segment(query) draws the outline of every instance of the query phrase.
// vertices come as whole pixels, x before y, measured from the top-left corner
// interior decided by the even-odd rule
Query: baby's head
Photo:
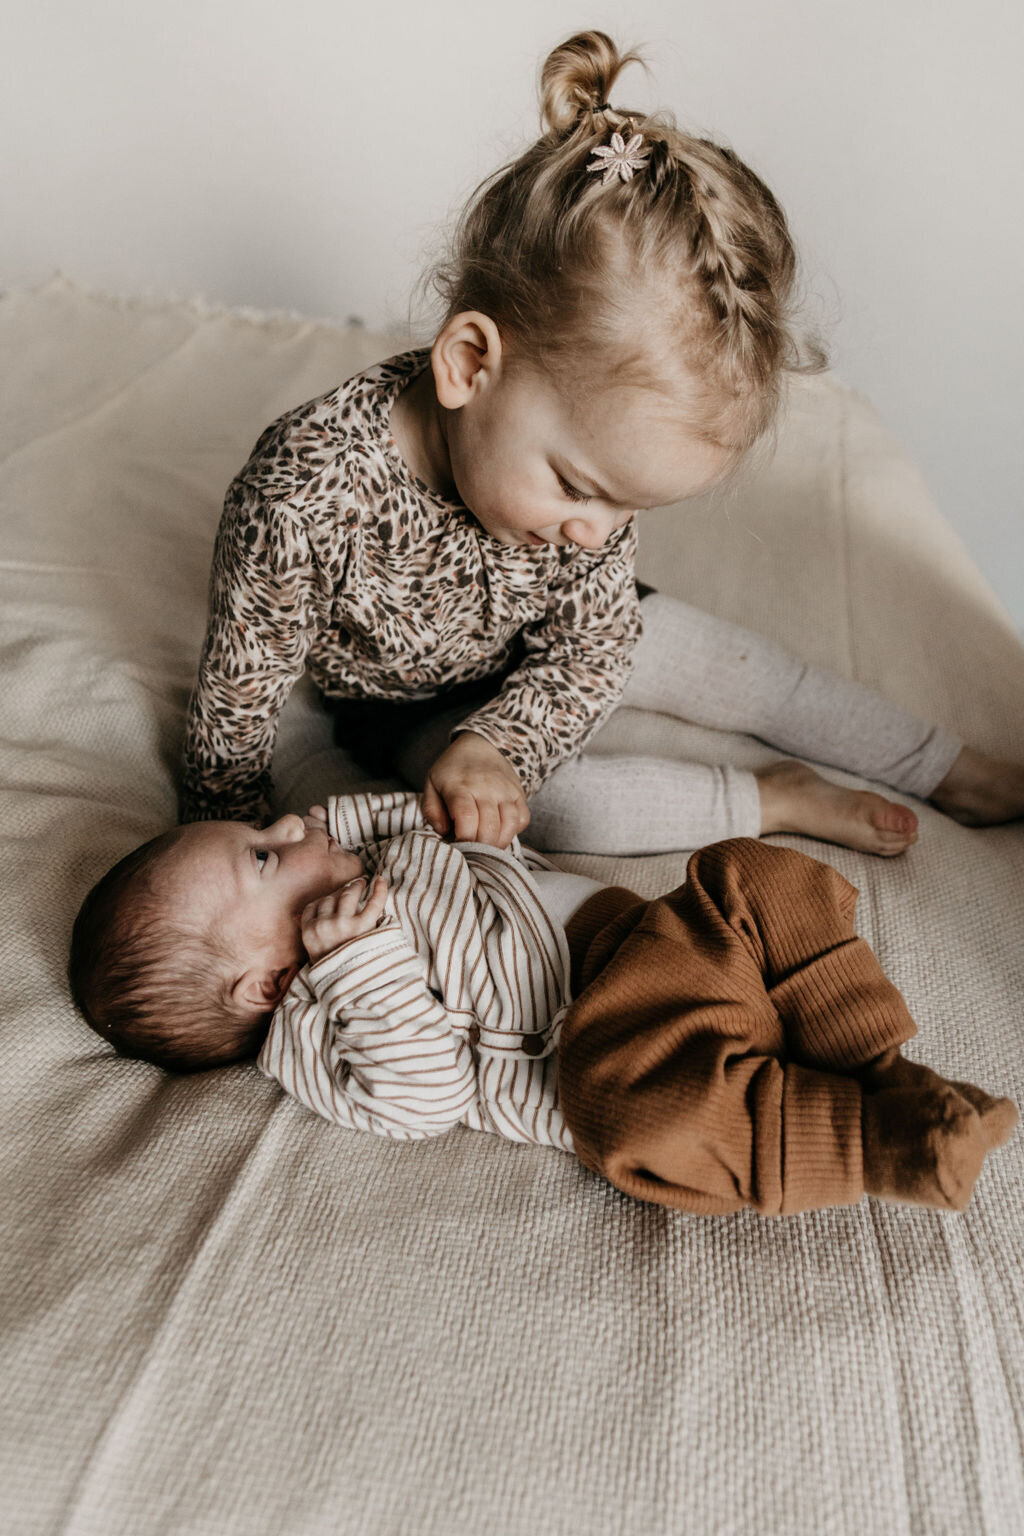
[[[90,1024],[123,1055],[145,1059],[175,1072],[192,1072],[255,1056],[266,1033],[271,1013],[306,958],[301,939],[302,909],[362,873],[361,859],[336,843],[318,821],[289,814],[263,830],[240,822],[203,822],[176,829],[136,849],[109,871],[87,895],[73,929],[69,975],[74,1000]]]
[[[680,130],[670,116],[608,106],[618,74],[637,54],[620,55],[606,34],[591,31],[572,38],[548,56],[541,75],[543,135],[528,151],[477,188],[456,229],[447,260],[431,274],[445,311],[431,359],[453,478],[461,498],[488,530],[509,542],[545,541],[599,544],[636,510],[697,495],[722,479],[775,422],[786,373],[816,371],[825,364],[820,347],[800,334],[791,311],[797,262],[784,214],[770,190],[731,150]],[[535,505],[546,496],[547,523],[516,520],[517,505]],[[588,540],[583,509],[597,507],[609,517]],[[523,453],[536,445],[536,474],[527,484]],[[577,538],[567,500],[581,509]],[[511,412],[519,430],[501,432]]]

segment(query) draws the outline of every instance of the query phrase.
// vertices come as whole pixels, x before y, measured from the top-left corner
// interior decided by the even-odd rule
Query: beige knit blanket
[[[390,337],[170,303],[113,304],[60,282],[0,300],[3,680],[0,684],[2,1038],[0,1133],[0,1531],[71,1536],[267,1533],[301,1536],[676,1536],[680,1533],[1009,1533],[1024,1530],[1024,1135],[988,1163],[967,1215],[948,1217],[871,1203],[782,1220],[694,1217],[630,1201],[565,1155],[457,1128],[440,1139],[404,1145],[327,1125],[248,1067],[181,1081],[112,1057],[71,1010],[63,977],[70,923],[84,890],[115,857],[171,822],[183,713],[202,635],[208,565],[223,490],[267,421],[396,348]],[[796,388],[777,454],[726,496],[643,517],[644,577],[882,690],[977,742],[1024,758],[1024,651],[910,463],[867,404],[827,377]],[[921,1031],[908,1053],[1024,1102],[1024,826],[969,832],[920,805],[921,842],[893,863],[793,838],[861,888],[858,924],[907,998]],[[284,801],[354,782],[308,692],[290,704],[278,771]],[[686,752],[751,765],[773,755],[760,744],[623,712],[602,734],[604,750]],[[686,852],[642,861],[565,858],[564,865],[656,894],[681,880]]]

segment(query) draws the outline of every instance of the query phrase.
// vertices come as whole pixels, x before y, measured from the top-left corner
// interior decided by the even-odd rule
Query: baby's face
[[[187,911],[191,922],[209,923],[229,949],[240,970],[262,962],[283,970],[298,968],[307,959],[301,941],[300,920],[304,907],[363,873],[360,858],[337,843],[317,821],[290,813],[263,830],[238,822],[202,822],[183,827],[162,862],[159,875],[167,899]]]

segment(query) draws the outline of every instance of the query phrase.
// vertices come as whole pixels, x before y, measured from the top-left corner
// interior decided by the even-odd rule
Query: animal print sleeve
[[[216,541],[210,580],[208,627],[187,717],[180,810],[182,820],[236,819],[261,822],[269,815],[271,784],[269,769],[281,710],[294,682],[301,676],[309,645],[324,621],[327,604],[304,526],[284,503],[267,501],[240,476],[228,490]]]
[[[560,763],[577,754],[619,701],[632,667],[632,652],[642,628],[634,574],[636,546],[635,522],[620,529],[599,553],[583,551],[563,569],[563,581],[552,587],[546,617],[523,632],[527,656],[495,698],[461,722],[453,733],[475,731],[496,746],[515,767],[528,800]]]

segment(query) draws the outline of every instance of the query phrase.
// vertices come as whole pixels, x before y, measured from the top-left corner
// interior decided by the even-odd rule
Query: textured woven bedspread
[[[511,1145],[461,1128],[428,1143],[392,1143],[322,1123],[247,1066],[185,1080],[114,1058],[73,1012],[63,978],[70,924],[84,891],[117,856],[172,822],[183,714],[202,636],[208,564],[223,490],[268,420],[395,348],[387,338],[281,318],[224,313],[184,304],[114,304],[60,282],[0,301],[1,682],[0,687],[2,1070],[0,1074],[0,1528],[13,1536],[277,1533],[419,1536],[674,1536],[678,1533],[1009,1533],[1024,1530],[1024,1133],[990,1160],[964,1217],[875,1204],[785,1219],[697,1218],[630,1201],[558,1151]],[[828,377],[796,387],[777,453],[726,493],[642,519],[642,575],[662,588],[769,633],[810,659],[869,682],[978,743],[1024,759],[1024,654],[1006,618],[871,407]],[[782,839],[832,863],[861,889],[858,923],[907,997],[921,1030],[909,1053],[1024,1102],[1024,825],[970,832],[920,804],[921,840],[902,860],[882,861],[804,839]],[[288,709],[277,774],[284,804],[357,781],[308,691],[298,690]],[[755,765],[774,756],[763,744],[623,711],[601,734],[600,750],[650,750]],[[683,878],[684,850],[652,860],[560,859],[565,866],[656,894]]]

